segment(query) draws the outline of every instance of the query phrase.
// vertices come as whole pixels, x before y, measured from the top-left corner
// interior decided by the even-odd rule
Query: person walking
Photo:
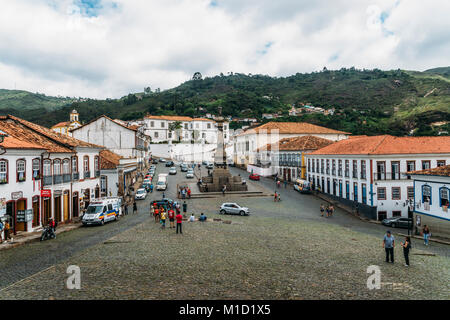
[[[394,253],[395,241],[394,237],[389,230],[388,230],[384,236],[383,241],[383,248],[385,249],[386,257],[386,262],[389,262],[389,256],[390,258],[390,262],[393,263],[394,263]]]
[[[163,210],[161,213],[161,217],[160,221],[161,225],[161,229],[165,229],[166,216],[166,212]]]
[[[176,216],[176,225],[177,223],[176,230],[177,235],[180,231],[180,234],[182,234],[182,221],[183,217],[179,212]]]
[[[279,192],[277,195],[277,202],[280,202],[281,200],[281,195]]]
[[[324,204],[321,204],[320,209],[321,215],[323,218],[324,214],[325,208]]]
[[[133,214],[137,213],[137,204],[135,199],[133,202]]]
[[[274,195],[274,202],[277,202],[278,196],[277,192],[275,190]]]
[[[159,207],[155,207],[154,210],[154,214],[155,222],[156,224],[159,220],[159,217],[160,211]]]
[[[124,204],[124,214],[127,215],[128,215],[128,204],[126,201]]]
[[[329,208],[330,212],[330,216],[332,216],[334,213],[334,206],[332,205],[330,205],[330,210]]]
[[[0,220],[0,245],[3,241],[3,234],[4,226],[2,222]]]
[[[153,187],[154,189],[153,184],[150,184],[150,188],[149,186],[150,190],[150,193],[154,192],[153,191]]]
[[[227,188],[226,185],[223,185],[222,190],[223,196],[225,196],[226,188]]]
[[[185,200],[183,203],[183,215],[186,215],[187,209],[187,204]]]
[[[411,241],[409,236],[406,236],[405,238],[405,242],[401,242],[401,246],[403,247],[403,252],[405,260],[405,266],[409,267],[409,252],[411,248]]]
[[[187,194],[189,199],[191,198],[191,190],[189,187],[187,190]]]
[[[6,243],[9,238],[10,240],[10,233],[9,235],[10,230],[10,226],[8,221],[5,221],[4,226],[4,238]]]
[[[287,188],[287,180],[284,180],[284,188]]]
[[[429,227],[426,225],[425,224],[422,230],[422,231],[424,242],[424,243],[427,247],[429,243],[429,237],[430,239],[431,233]]]
[[[174,224],[175,214],[173,209],[171,208],[168,213],[169,220],[170,224],[170,228],[175,228]]]
[[[276,180],[278,181],[276,183],[278,188],[280,188],[280,184],[281,184],[280,180]]]

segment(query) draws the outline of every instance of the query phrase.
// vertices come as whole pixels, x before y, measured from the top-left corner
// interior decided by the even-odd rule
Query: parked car
[[[202,165],[206,165],[204,166],[208,165],[208,162],[207,161],[202,161]]]
[[[175,202],[172,199],[168,198],[164,198],[160,200],[155,200],[151,202],[153,206],[154,205],[161,206],[163,205],[172,204]]]
[[[187,168],[189,167],[185,164],[181,166],[181,171],[183,172],[187,172],[189,168]]]
[[[194,173],[192,169],[189,169],[186,174],[186,178],[194,178]]]
[[[176,167],[171,167],[169,170],[169,174],[172,175],[173,175],[177,174],[177,170]]]
[[[165,164],[166,167],[173,167],[175,165],[173,161],[169,160],[171,161],[167,161]]]
[[[139,188],[136,193],[135,195],[135,199],[138,200],[144,200],[146,198],[147,194],[147,192],[145,188]]]
[[[242,207],[236,203],[223,203],[220,208],[220,214],[234,214],[243,216],[246,215],[250,215],[249,209],[246,207]]]
[[[167,161],[163,158],[161,158],[160,157],[159,162],[163,163]]]
[[[408,228],[410,225],[412,228],[413,224],[413,220],[409,218],[401,217],[392,217],[394,218],[390,218],[382,220],[382,224],[393,228],[399,227],[400,228]]]
[[[259,181],[260,179],[260,175],[256,174],[252,173],[254,174],[250,174],[249,177],[250,180]]]
[[[157,164],[158,162],[158,160],[157,159],[153,159],[152,162],[152,164]]]
[[[212,163],[208,163],[206,167],[208,169],[213,169],[214,168],[214,164]]]

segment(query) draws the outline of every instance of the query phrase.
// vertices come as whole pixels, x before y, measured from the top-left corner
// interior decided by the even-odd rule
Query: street
[[[49,296],[65,298],[86,298],[86,294],[99,298],[101,283],[102,275],[92,276],[98,268],[122,268],[114,282],[116,287],[104,284],[112,293],[112,298],[256,298],[267,299],[271,297],[293,299],[297,297],[312,298],[402,298],[396,292],[372,294],[364,291],[365,266],[377,262],[383,264],[382,238],[387,227],[363,221],[337,208],[333,217],[325,218],[320,216],[319,207],[323,201],[311,195],[300,194],[290,187],[277,189],[273,180],[265,178],[258,182],[248,181],[246,172],[237,168],[231,168],[232,174],[239,174],[250,184],[259,184],[272,191],[281,192],[281,202],[274,202],[272,197],[240,197],[233,194],[215,198],[187,199],[188,215],[194,213],[198,217],[202,211],[210,218],[219,218],[233,222],[228,228],[223,223],[212,222],[205,225],[184,223],[183,238],[177,237],[173,229],[160,230],[149,215],[149,204],[151,199],[161,199],[163,191],[156,191],[148,194],[146,200],[138,200],[138,214],[133,215],[131,206],[128,215],[115,222],[108,223],[104,226],[84,227],[59,235],[55,240],[30,243],[13,249],[0,252],[0,299],[45,298]],[[420,297],[424,290],[434,290],[437,298],[448,298],[448,272],[450,251],[447,246],[434,243],[425,248],[420,240],[413,240],[413,253],[420,250],[436,254],[436,257],[414,257],[422,271],[402,280],[405,286],[417,286],[412,292]],[[63,280],[66,276],[63,266],[69,264],[85,265],[90,271],[85,279],[92,291],[68,292],[63,290]],[[251,217],[223,216],[217,215],[219,206],[225,201],[236,202],[251,209]],[[177,200],[177,183],[188,180],[178,166],[176,175],[168,175],[168,189],[164,192],[166,197]],[[252,269],[266,275],[284,268],[287,273],[269,283],[254,278]],[[390,278],[395,279],[403,266],[402,256],[397,252],[396,271],[387,271]],[[39,281],[44,289],[53,278],[62,280],[40,293],[31,293]],[[307,281],[320,286],[320,291],[312,286],[312,291],[298,291]],[[355,287],[343,285],[344,280],[353,277],[361,282]],[[159,162],[154,179],[156,183],[158,173],[166,173],[169,169]],[[173,277],[161,284],[161,267]],[[244,278],[254,285],[238,289]],[[134,283],[141,278],[152,283],[143,288],[141,283]],[[173,291],[179,284],[177,280],[186,284],[186,288]],[[440,270],[443,281],[435,274],[435,270]],[[194,276],[199,272],[203,273],[201,279]],[[338,292],[338,281],[344,292]],[[321,273],[330,282],[325,284]],[[202,174],[206,176],[206,170],[202,165]],[[117,243],[108,247],[100,244]],[[157,291],[160,295],[151,292],[150,288]],[[442,285],[442,292],[435,289]],[[315,271],[309,268],[315,264]],[[427,263],[431,258],[435,263]],[[206,297],[200,292],[208,292]],[[227,264],[236,266],[230,269]],[[305,280],[307,275],[312,280]],[[407,232],[401,229],[394,231]]]

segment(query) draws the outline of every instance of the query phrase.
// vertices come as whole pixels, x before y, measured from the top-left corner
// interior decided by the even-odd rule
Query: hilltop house
[[[79,121],[79,114],[75,109],[71,112],[70,117],[70,121],[66,122],[61,122],[51,127],[51,131],[52,130],[58,133],[71,136],[71,132],[72,130],[81,126],[81,124]]]

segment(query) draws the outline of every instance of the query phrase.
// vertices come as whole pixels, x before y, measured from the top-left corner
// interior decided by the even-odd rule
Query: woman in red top
[[[174,209],[171,209],[168,211],[168,215],[170,223],[170,228],[175,228],[174,223],[175,214],[173,210]]]
[[[176,216],[177,228],[176,226],[176,231],[177,235],[179,230],[181,235],[182,233],[182,221],[183,217],[180,212]]]
[[[159,209],[157,206],[154,210],[155,223],[158,222],[159,214]]]

